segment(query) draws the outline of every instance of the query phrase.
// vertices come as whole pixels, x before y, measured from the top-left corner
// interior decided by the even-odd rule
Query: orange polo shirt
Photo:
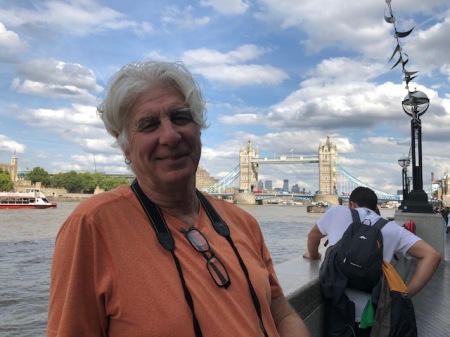
[[[186,301],[179,276],[172,255],[160,245],[145,213],[130,187],[126,186],[94,196],[79,204],[60,229],[56,240],[52,266],[47,337],[74,337],[107,336],[114,337],[175,336],[194,337],[192,314]],[[186,226],[170,215],[163,214],[175,241],[175,253],[179,260],[185,280],[193,299],[195,312],[204,337],[238,337],[263,336],[258,321],[245,276],[233,251],[226,239],[216,233],[202,207],[195,225],[206,237],[212,249],[225,266],[231,279],[231,285],[226,289],[217,286],[209,274],[204,257],[193,248],[179,229]],[[233,204],[207,196],[211,203],[230,228],[232,238],[250,274],[250,278],[261,305],[263,320],[269,336],[278,336],[270,311],[271,298],[279,296],[282,292],[274,271],[272,261],[257,223],[251,215]]]

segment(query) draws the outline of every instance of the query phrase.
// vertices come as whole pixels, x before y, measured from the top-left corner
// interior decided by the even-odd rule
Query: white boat
[[[25,192],[0,192],[0,209],[10,209],[33,208],[44,208],[57,207],[57,203],[49,201],[43,193],[39,189],[33,188],[27,188]]]

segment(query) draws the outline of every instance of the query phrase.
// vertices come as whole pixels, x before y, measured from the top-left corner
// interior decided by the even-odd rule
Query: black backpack
[[[381,217],[374,225],[361,223],[358,211],[351,209],[353,221],[344,233],[342,237],[336,245],[336,260],[337,266],[348,279],[347,287],[371,293],[373,289],[379,281],[382,275],[383,251],[383,238],[381,230],[389,221]]]

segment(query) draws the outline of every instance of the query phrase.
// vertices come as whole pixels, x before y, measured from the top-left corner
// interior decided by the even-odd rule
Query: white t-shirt
[[[420,239],[420,238],[396,223],[391,221],[384,226],[381,231],[383,235],[383,256],[385,261],[391,261],[395,253],[399,254],[407,258],[411,257],[406,253],[412,245]],[[327,236],[329,245],[332,245],[339,241],[347,228],[353,222],[351,212],[347,206],[333,206],[317,221],[317,225],[321,233]],[[346,293],[350,300],[355,303],[355,322],[359,322],[364,308],[370,296],[370,294],[352,289],[346,289]],[[359,214],[362,223],[369,224],[373,224],[381,217],[370,209],[364,208],[356,208]]]

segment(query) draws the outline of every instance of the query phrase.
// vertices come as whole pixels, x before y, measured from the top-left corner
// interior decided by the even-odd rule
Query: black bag
[[[373,289],[379,281],[382,275],[383,251],[383,238],[381,230],[388,221],[382,217],[374,225],[361,223],[359,213],[354,209],[350,209],[352,215],[353,221],[344,233],[338,243],[336,260],[338,267],[347,278],[348,282],[347,287],[371,293]]]

